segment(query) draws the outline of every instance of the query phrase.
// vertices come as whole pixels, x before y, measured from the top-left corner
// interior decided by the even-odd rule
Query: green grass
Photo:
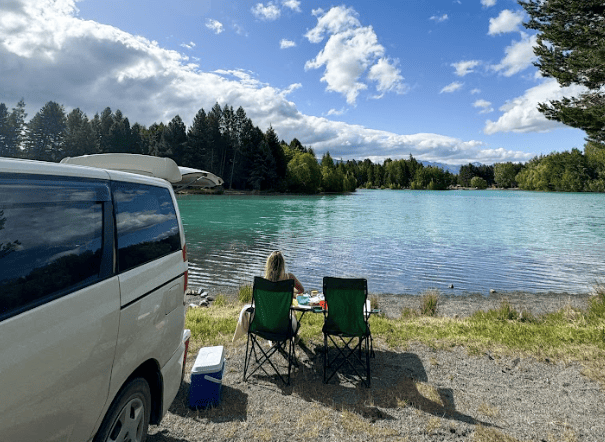
[[[582,310],[566,307],[556,312],[535,317],[526,312],[518,312],[509,303],[503,302],[498,309],[477,312],[470,317],[461,319],[409,314],[397,319],[391,319],[375,314],[370,319],[372,334],[376,345],[392,348],[405,348],[410,342],[420,342],[435,348],[445,348],[463,345],[472,353],[490,352],[495,355],[522,355],[533,356],[540,360],[565,361],[576,361],[584,365],[586,375],[605,384],[605,290],[601,290],[590,301],[586,309]],[[201,345],[229,345],[243,303],[225,303],[215,303],[208,309],[191,309],[187,314],[186,327],[192,330],[193,340]],[[300,333],[302,339],[307,343],[311,341],[322,342],[323,315],[307,313],[304,317]]]
[[[238,293],[238,299],[241,303],[245,304],[247,303],[251,303],[252,299],[252,286],[250,285],[243,285],[245,286],[240,286]]]

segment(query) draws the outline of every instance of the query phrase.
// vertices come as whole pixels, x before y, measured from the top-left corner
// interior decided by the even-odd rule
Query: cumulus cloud
[[[492,103],[486,100],[480,99],[478,100],[477,100],[473,103],[473,107],[481,109],[479,113],[482,114],[490,113],[494,111],[493,106],[492,108]]]
[[[450,93],[454,92],[458,90],[462,87],[464,83],[458,82],[453,82],[443,88],[440,92],[441,93]]]
[[[282,39],[280,42],[280,48],[283,49],[291,48],[296,46],[296,43],[293,41],[285,39]]]
[[[576,85],[564,88],[560,87],[555,79],[547,79],[541,84],[526,91],[524,95],[516,98],[505,103],[499,110],[504,114],[495,122],[488,120],[484,128],[484,132],[489,135],[499,132],[514,132],[518,133],[539,132],[544,132],[552,130],[556,128],[567,127],[559,123],[545,118],[543,114],[538,111],[537,107],[538,103],[554,100],[559,100],[564,97],[577,96],[587,89]]]
[[[252,72],[239,70],[203,72],[180,53],[162,48],[156,43],[109,26],[78,18],[74,2],[67,1],[41,4],[38,0],[0,2],[0,71],[2,99],[6,103],[16,103],[23,97],[31,114],[51,100],[62,104],[68,109],[78,107],[91,116],[108,106],[115,110],[120,109],[131,121],[146,125],[170,121],[177,113],[188,125],[201,107],[209,111],[215,103],[244,108],[249,118],[264,131],[271,124],[282,140],[297,138],[320,154],[328,150],[334,155],[346,159],[371,159],[382,161],[387,157],[406,158],[410,153],[420,160],[465,164],[474,161],[488,162],[513,160],[521,152],[492,149],[481,141],[467,140],[431,133],[397,134],[301,113],[286,96],[302,86],[297,83],[280,90],[262,82]]]
[[[209,29],[216,34],[219,34],[223,32],[224,28],[222,23],[216,20],[212,19],[207,19],[205,26]]]
[[[288,8],[296,12],[301,12],[300,4],[301,2],[297,0],[284,0],[283,2],[283,6]]]
[[[475,88],[470,91],[471,96],[472,95],[473,95],[477,94],[481,92],[481,90],[477,88]]]
[[[446,14],[444,14],[440,16],[432,16],[431,15],[430,20],[434,21],[438,23],[448,20],[448,15]]]
[[[327,90],[339,93],[346,97],[347,103],[353,105],[361,91],[368,90],[368,86],[362,77],[367,71],[367,80],[375,82],[379,98],[386,92],[404,93],[407,87],[402,83],[403,78],[397,66],[397,61],[385,57],[385,49],[378,41],[378,37],[371,26],[363,27],[358,18],[358,13],[354,9],[341,6],[332,8],[327,13],[320,9],[314,10],[313,13],[318,19],[317,25],[306,33],[305,37],[312,43],[319,43],[328,37],[324,47],[315,58],[306,62],[305,70],[325,68],[321,81],[327,83]]]
[[[477,60],[470,60],[466,61],[459,61],[461,62],[451,64],[455,69],[456,75],[460,76],[464,76],[470,73],[474,72],[475,67],[481,64],[481,62]]]
[[[251,10],[251,11],[255,17],[261,20],[268,21],[273,21],[278,19],[281,15],[281,10],[277,4],[273,2],[270,2],[265,5],[261,3],[257,3]]]
[[[481,3],[485,8],[495,6],[497,0],[481,0]]]
[[[537,35],[528,36],[522,32],[522,39],[519,41],[513,41],[511,45],[505,48],[505,56],[499,64],[490,66],[492,70],[499,72],[503,75],[509,77],[530,67],[537,58],[533,52],[533,48],[537,43]]]
[[[345,110],[347,109],[343,108],[339,110],[334,109],[330,109],[327,113],[328,116],[332,116],[333,115],[338,116],[342,115],[347,111]]]
[[[188,42],[190,43],[181,43],[180,46],[185,48],[188,49],[192,49],[197,45],[193,42]]]
[[[522,23],[524,18],[524,13],[521,11],[502,10],[498,17],[489,19],[489,28],[488,35],[496,35],[504,33],[515,32],[519,31],[519,27]]]

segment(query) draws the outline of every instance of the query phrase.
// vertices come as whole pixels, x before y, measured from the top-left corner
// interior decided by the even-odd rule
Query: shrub
[[[478,176],[476,176],[471,179],[470,183],[471,187],[475,187],[479,189],[485,189],[487,188],[487,184],[486,180]]]

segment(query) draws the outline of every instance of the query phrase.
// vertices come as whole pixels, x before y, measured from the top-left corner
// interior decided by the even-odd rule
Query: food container
[[[216,346],[212,347],[205,347],[200,350],[193,366],[191,376],[191,381],[189,393],[189,406],[192,408],[206,408],[219,405],[221,397],[222,380],[224,372],[225,363],[223,346]]]

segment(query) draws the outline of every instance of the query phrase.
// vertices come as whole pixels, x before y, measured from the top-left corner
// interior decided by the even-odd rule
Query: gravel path
[[[358,384],[354,378],[345,375],[327,385],[322,384],[322,361],[317,343],[311,343],[310,348],[296,350],[301,365],[293,372],[291,386],[287,387],[273,377],[256,375],[247,383],[242,382],[245,340],[225,348],[227,359],[220,406],[213,409],[196,411],[188,408],[189,375],[160,426],[150,428],[149,442],[276,440],[280,441],[304,440],[415,441],[545,441],[605,441],[605,393],[601,387],[581,374],[582,368],[576,364],[546,363],[523,357],[495,358],[488,354],[471,356],[462,348],[435,350],[417,343],[402,349],[389,349],[376,343],[376,358],[371,360],[372,384],[370,390]],[[525,295],[519,293],[493,296],[441,297],[439,314],[465,316],[477,309],[496,308],[505,296],[513,305],[538,313],[556,310],[566,304],[584,307],[587,296],[561,294]],[[379,304],[388,315],[397,316],[402,307],[418,308],[419,297],[383,295]],[[188,360],[189,370],[194,358],[192,354]]]

